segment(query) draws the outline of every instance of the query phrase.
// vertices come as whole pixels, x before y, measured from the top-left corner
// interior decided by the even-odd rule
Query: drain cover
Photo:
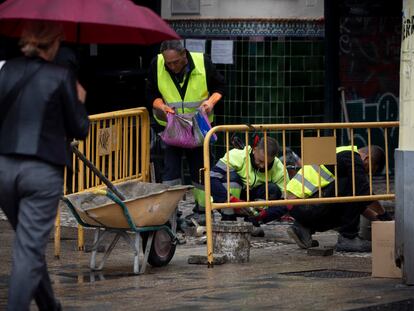
[[[319,270],[297,271],[294,272],[280,273],[284,275],[295,276],[311,277],[318,278],[353,278],[366,277],[371,275],[372,274],[368,272],[352,271],[343,270],[327,269],[323,269]]]
[[[347,311],[413,311],[414,309],[414,300],[412,299],[408,299],[406,300],[396,301],[384,304],[369,306],[355,309],[351,309]]]

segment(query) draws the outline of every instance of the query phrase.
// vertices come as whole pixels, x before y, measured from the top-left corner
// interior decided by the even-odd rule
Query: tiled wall
[[[288,21],[270,20],[240,21],[174,21],[170,24],[184,39],[189,38],[206,39],[206,54],[210,53],[211,39],[233,40],[233,64],[216,64],[217,69],[225,76],[228,87],[227,94],[223,102],[216,107],[216,124],[256,124],[322,122],[324,111],[324,41],[323,24],[319,21]],[[295,139],[289,139],[288,144],[297,146],[300,142]],[[215,145],[220,149],[222,141]],[[217,154],[223,153],[216,149]]]
[[[223,105],[223,109],[218,109],[217,124],[261,123],[290,123],[313,122],[320,120],[323,114],[324,87],[324,67],[323,44],[322,39],[306,38],[286,38],[282,37],[250,38],[238,37],[234,39],[234,65],[217,65],[217,67],[224,75],[228,84],[228,92]]]

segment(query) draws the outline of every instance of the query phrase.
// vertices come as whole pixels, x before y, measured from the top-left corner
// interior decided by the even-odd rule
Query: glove
[[[245,201],[233,196],[230,197],[230,202],[232,203],[245,202]]]
[[[248,209],[244,208],[234,208],[234,212],[237,214],[244,216],[249,216],[249,212]],[[230,202],[232,203],[236,203],[245,202],[245,201],[233,196],[230,197]]]
[[[280,220],[281,217],[287,213],[287,209],[286,206],[276,206],[274,207],[270,207],[266,209],[262,209],[259,213],[259,215],[255,217],[255,220],[260,223],[266,223],[270,222],[274,220]]]
[[[268,215],[267,209],[262,209],[258,212],[260,213],[256,216],[255,217],[256,221],[260,222],[261,221],[267,217]]]

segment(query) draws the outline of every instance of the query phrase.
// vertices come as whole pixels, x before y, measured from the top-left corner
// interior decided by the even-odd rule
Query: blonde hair
[[[21,50],[24,55],[29,57],[38,56],[41,51],[47,51],[52,45],[56,40],[63,38],[63,29],[61,24],[55,22],[43,21],[27,21],[24,25],[20,42]]]

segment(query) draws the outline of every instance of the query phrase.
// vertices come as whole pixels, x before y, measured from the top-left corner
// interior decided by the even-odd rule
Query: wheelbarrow
[[[68,195],[61,199],[66,204],[80,225],[96,229],[91,253],[90,266],[91,270],[102,270],[106,261],[121,237],[128,243],[133,252],[133,272],[137,275],[145,272],[147,262],[151,265],[157,267],[167,265],[174,255],[177,241],[175,234],[176,224],[176,208],[178,203],[184,195],[193,186],[171,186],[160,184],[135,181],[128,181],[117,184],[116,189],[123,195],[123,201],[110,190],[98,190]],[[98,249],[108,234],[114,234],[113,240],[105,251],[99,265],[96,261]],[[144,257],[140,265],[140,257]]]

